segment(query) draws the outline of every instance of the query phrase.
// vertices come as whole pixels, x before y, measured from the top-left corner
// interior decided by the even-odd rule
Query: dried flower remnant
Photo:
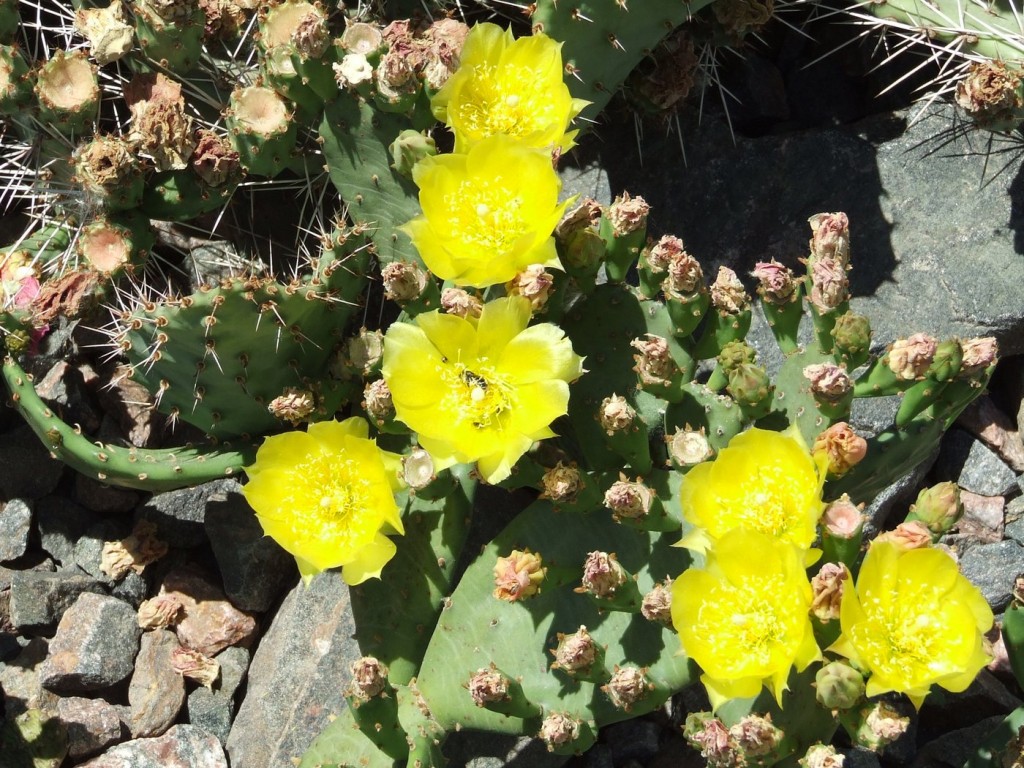
[[[569,504],[573,503],[584,486],[580,472],[576,464],[566,465],[559,461],[556,466],[547,470],[542,477],[542,492],[538,498],[549,499],[556,503]]]
[[[847,494],[842,494],[840,498],[829,503],[822,516],[822,524],[825,534],[840,539],[850,539],[858,535],[863,528],[865,517],[862,512],[863,505],[854,505]]]
[[[839,618],[844,581],[851,575],[844,565],[835,563],[824,563],[816,575],[811,579],[812,597],[811,611],[818,620],[825,623]]]
[[[662,290],[668,295],[687,296],[703,288],[704,280],[703,271],[697,259],[684,251],[669,254],[667,268],[668,275],[662,282]]]
[[[867,452],[867,441],[855,433],[850,425],[846,422],[837,422],[819,435],[815,440],[812,453],[826,458],[828,472],[836,476],[841,476],[863,459]]]
[[[810,252],[813,259],[829,258],[834,260],[845,269],[849,264],[850,248],[849,220],[845,213],[820,213],[809,218],[808,222],[812,230],[812,237],[810,241]]]
[[[892,531],[886,531],[878,535],[875,540],[892,543],[900,550],[918,549],[931,546],[934,537],[932,533],[924,523],[918,520],[900,522]]]
[[[671,609],[672,599],[671,592],[672,580],[668,579],[663,583],[656,584],[651,591],[644,595],[641,604],[641,613],[647,620],[667,625],[671,624]]]
[[[708,768],[745,768],[746,762],[735,739],[722,721],[705,713],[691,713],[687,718],[686,726],[684,732],[685,736],[707,761]]]
[[[543,311],[550,297],[554,284],[554,276],[538,263],[529,266],[505,285],[507,296],[521,296],[529,300],[534,313]]]
[[[492,667],[479,669],[469,680],[468,688],[470,695],[477,707],[481,707],[509,699],[509,679]]]
[[[995,362],[998,356],[998,346],[995,337],[978,337],[961,341],[962,353],[961,374],[970,375],[987,368]]]
[[[665,439],[671,458],[681,466],[693,466],[711,458],[714,454],[703,427],[697,430],[692,429],[688,424],[684,428],[679,428],[671,435],[666,435]]]
[[[604,495],[604,505],[612,510],[613,518],[617,521],[623,518],[632,519],[642,519],[648,515],[655,500],[655,495],[653,491],[641,482],[632,482],[625,479],[621,479],[611,485]]]
[[[634,666],[616,667],[610,680],[600,688],[609,698],[614,706],[627,712],[631,710],[633,705],[643,699],[654,686],[647,680],[646,669]]]
[[[445,313],[455,315],[467,319],[479,319],[484,305],[482,300],[474,294],[460,288],[445,288],[441,296],[441,308]]]
[[[770,713],[763,715],[753,714],[745,716],[728,730],[731,735],[735,740],[743,754],[749,758],[763,757],[772,753],[780,744],[784,736],[783,731],[774,725]]]
[[[366,384],[364,391],[363,408],[376,424],[381,424],[393,418],[395,413],[392,395],[385,381],[379,379]]]
[[[361,700],[367,701],[382,694],[388,685],[387,677],[388,673],[387,667],[376,658],[372,656],[363,656],[351,663],[350,670],[352,680],[351,687],[352,695]]]
[[[752,274],[759,282],[757,291],[763,300],[770,304],[777,305],[784,305],[796,300],[798,283],[791,269],[773,260],[769,262],[757,262]]]
[[[190,160],[192,169],[208,186],[216,188],[240,179],[244,172],[241,166],[239,153],[235,150],[226,136],[221,136],[208,129],[202,128],[196,132],[196,144]]]
[[[396,261],[386,265],[381,271],[381,275],[386,297],[391,300],[398,302],[409,302],[418,299],[426,288],[429,275],[418,265],[413,263]]]
[[[650,206],[641,196],[631,197],[628,192],[616,197],[607,210],[607,216],[615,237],[623,237],[643,228],[646,227]]]
[[[355,52],[346,54],[341,61],[333,64],[332,68],[335,74],[335,79],[340,87],[356,88],[365,83],[373,83],[374,69],[364,53]]]
[[[609,436],[619,432],[623,432],[632,428],[637,418],[636,412],[624,397],[614,394],[602,401],[599,411],[598,419],[602,428]]]
[[[845,760],[845,756],[830,745],[816,744],[809,747],[803,758],[798,761],[803,768],[843,768]]]
[[[540,592],[546,572],[541,556],[526,550],[513,550],[508,556],[497,558],[494,568],[495,589],[492,594],[497,599],[509,602],[516,602],[533,596]]]
[[[614,596],[617,590],[629,581],[629,575],[619,562],[615,554],[598,551],[593,551],[588,554],[583,567],[582,585],[574,591],[588,593],[596,597],[605,599]]]
[[[809,381],[812,393],[826,401],[834,403],[840,401],[853,390],[853,382],[843,367],[832,363],[822,363],[805,366],[803,370],[803,377]]]
[[[220,675],[220,666],[219,662],[198,651],[183,646],[179,646],[172,651],[170,663],[175,672],[199,683],[205,687],[211,688]]]
[[[309,415],[313,413],[316,407],[316,402],[312,392],[288,386],[281,395],[273,399],[268,406],[268,410],[276,417],[295,426],[306,420]]]
[[[992,123],[1015,122],[1019,121],[1020,111],[1024,106],[1024,95],[1022,95],[1022,75],[1020,71],[1009,67],[1002,61],[988,59],[971,63],[966,75],[957,84],[955,96],[956,103],[974,119],[983,125]]]
[[[118,60],[130,51],[134,43],[134,27],[127,23],[126,15],[121,0],[114,0],[106,8],[83,8],[75,11],[74,28],[89,42],[89,53],[96,62],[102,66]]]
[[[651,271],[656,274],[666,273],[672,260],[685,253],[683,241],[675,235],[663,235],[656,243],[643,251],[646,262]]]
[[[735,272],[727,267],[721,266],[718,274],[710,289],[712,304],[719,313],[729,315],[737,315],[748,310],[750,306],[750,298]]]
[[[144,601],[140,604],[137,614],[137,624],[144,630],[152,630],[165,628],[174,624],[183,616],[184,604],[175,593],[159,594],[152,598]]]
[[[919,379],[925,376],[935,357],[939,345],[935,338],[924,333],[917,333],[908,338],[895,341],[890,348],[887,355],[888,368],[899,378],[908,381]]]
[[[644,337],[635,339],[630,342],[630,346],[639,352],[632,357],[635,363],[634,370],[638,375],[642,387],[659,386],[669,386],[679,373],[679,369],[671,355],[668,342],[665,338],[651,334],[645,334]]]
[[[811,281],[810,302],[819,314],[827,314],[833,312],[849,300],[849,280],[846,273],[846,268],[843,263],[832,257],[817,258],[811,263],[810,272]]]
[[[130,569],[141,575],[146,566],[167,554],[169,547],[167,543],[157,538],[157,525],[149,520],[140,520],[135,526],[131,535],[119,541],[103,543],[100,568],[103,573],[116,580],[121,579]]]
[[[549,751],[573,742],[580,737],[581,722],[565,713],[554,712],[545,717],[541,725],[539,736],[545,743]]]
[[[598,660],[600,650],[585,626],[580,626],[578,630],[571,634],[557,633],[558,646],[551,650],[555,660],[551,664],[551,669],[560,669],[571,675],[586,674]]]

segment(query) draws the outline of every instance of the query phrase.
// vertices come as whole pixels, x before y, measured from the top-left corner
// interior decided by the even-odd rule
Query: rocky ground
[[[733,138],[719,109],[682,120],[686,162],[677,138],[649,125],[637,140],[630,117],[614,108],[570,160],[565,185],[605,202],[624,188],[653,204],[652,234],[677,233],[712,275],[721,263],[748,273],[755,261],[773,257],[793,266],[806,249],[808,216],[821,211],[846,211],[852,223],[854,309],[871,317],[877,346],[919,330],[942,337],[995,335],[1004,354],[989,393],[960,420],[926,464],[891,488],[870,511],[875,528],[895,525],[921,486],[950,478],[963,486],[967,515],[948,541],[997,614],[1007,606],[1014,575],[1024,571],[1023,410],[1024,380],[1024,189],[1020,141],[951,130],[958,120],[950,108],[938,106],[921,115],[862,97],[875,86],[863,80],[852,91],[850,58],[836,57],[805,70],[818,51],[800,37],[783,31],[770,41],[770,54],[753,54],[731,73],[730,90],[745,100],[732,108]],[[50,458],[11,409],[0,414],[0,716],[12,718],[31,708],[56,713],[69,732],[70,750],[64,767],[288,768],[339,708],[355,649],[346,588],[336,573],[325,573],[303,588],[290,558],[260,531],[234,480],[153,496],[107,488],[77,476]],[[930,697],[910,732],[880,758],[885,766],[961,766],[977,736],[1021,702],[1022,692],[998,663],[963,694]],[[55,336],[37,372],[41,395],[93,435],[159,432],[162,424],[136,405],[138,392],[103,388],[108,373],[89,352],[87,332]],[[703,762],[682,740],[677,727],[687,710],[703,706],[699,692],[688,690],[658,714],[605,728],[596,747],[569,762],[578,768],[666,768]],[[448,741],[453,768],[544,768],[563,764],[530,740],[505,740],[462,733]],[[895,405],[883,400],[856,404],[855,426],[866,434],[892,418]],[[155,559],[140,572],[125,567],[113,542],[145,548]],[[848,765],[877,765],[877,757],[854,753]],[[486,501],[489,527],[501,526],[493,511],[498,495]],[[208,658],[220,668],[210,684]]]

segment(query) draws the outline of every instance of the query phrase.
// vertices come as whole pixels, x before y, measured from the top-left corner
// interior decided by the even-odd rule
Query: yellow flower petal
[[[360,550],[356,558],[345,565],[342,572],[344,581],[350,586],[358,585],[371,578],[379,578],[384,567],[397,552],[397,548],[390,538],[382,535],[377,535],[372,542]]]

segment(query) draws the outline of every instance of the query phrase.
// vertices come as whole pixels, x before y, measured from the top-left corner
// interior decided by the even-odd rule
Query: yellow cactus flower
[[[345,583],[354,585],[379,576],[384,566],[395,555],[396,545],[384,534],[405,532],[393,493],[401,488],[400,474],[401,456],[380,449],[369,437],[368,423],[359,417],[340,422],[330,421],[311,424],[306,432],[294,431],[268,437],[257,452],[255,463],[246,469],[249,480],[242,491],[266,533],[294,557],[306,582],[322,570],[341,566]]]
[[[497,483],[509,476],[512,466],[536,440],[554,436],[549,424],[567,412],[570,382],[582,375],[582,358],[575,354],[563,331],[550,322],[527,327],[531,314],[530,301],[522,297],[509,297],[485,303],[479,319],[431,312],[418,315],[414,323],[394,323],[384,338],[383,376],[390,389],[398,419],[417,432],[420,445],[430,453],[437,469],[463,462],[478,461],[478,469],[488,483]]]
[[[737,528],[719,540],[703,568],[688,568],[672,584],[671,616],[685,652],[703,669],[702,679],[714,709],[729,699],[756,696],[763,685],[769,687],[779,704],[792,666],[800,671],[822,656],[815,641],[809,615],[813,594],[803,565],[802,552],[794,546],[766,534]]]
[[[983,644],[983,635],[993,624],[993,614],[983,596],[959,571],[955,561],[944,551],[932,548],[904,549],[890,541],[875,541],[868,550],[854,588],[844,589],[840,614],[841,636],[829,649],[845,656],[870,672],[866,692],[869,697],[892,691],[905,693],[918,709],[934,683],[952,692],[964,691],[990,659]]]
[[[774,536],[807,551],[816,537],[816,525],[823,511],[822,488],[826,472],[824,460],[813,457],[794,428],[783,433],[753,428],[733,438],[714,460],[694,467],[683,479],[680,495],[684,519],[695,527],[678,544],[703,553],[731,529],[746,528]],[[814,561],[819,553],[812,551],[806,558],[807,564]]]
[[[478,143],[467,153],[427,157],[414,167],[414,179],[420,189],[419,200],[424,214],[407,223],[403,229],[411,238],[428,269],[440,278],[461,285],[484,287],[509,281],[533,263],[560,269],[552,233],[571,200],[558,204],[561,183],[546,153],[522,145],[509,137],[497,136]]]
[[[463,152],[478,141],[494,135],[511,135],[530,147],[567,150],[573,146],[577,130],[567,131],[568,125],[589,102],[572,98],[563,79],[564,71],[560,43],[541,33],[515,40],[511,31],[490,23],[479,23],[470,30],[461,53],[459,67],[431,101],[433,114],[455,132],[455,152]]]

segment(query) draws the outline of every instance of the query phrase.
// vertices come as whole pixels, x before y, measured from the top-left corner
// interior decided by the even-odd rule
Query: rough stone
[[[161,737],[136,739],[110,748],[102,755],[80,765],[79,768],[229,768],[223,749],[215,737],[192,725],[175,725]]]
[[[28,502],[22,499],[12,498],[0,510],[0,562],[15,560],[25,554],[27,549],[32,520],[32,509]]]
[[[251,508],[240,492],[241,486],[235,482],[231,489],[211,495],[206,510],[205,527],[224,581],[224,589],[233,604],[244,610],[255,611],[266,611],[282,592],[295,573],[294,559],[271,538],[265,535]]]
[[[658,751],[661,728],[655,721],[639,718],[636,718],[613,724],[603,729],[606,742],[611,748],[614,765],[623,765],[633,760],[646,765]]]
[[[942,448],[937,463],[937,470],[941,477],[955,479],[963,489],[985,496],[1002,496],[1013,492],[1017,487],[1015,474],[998,455],[969,433],[963,430],[954,428],[947,433],[943,440]]]
[[[910,768],[961,768],[971,757],[976,755],[979,744],[1003,722],[1005,715],[1000,714],[985,719],[967,727],[946,732],[924,746],[917,754]]]
[[[255,633],[257,626],[252,616],[235,608],[225,597],[224,593],[206,577],[195,571],[179,568],[165,575],[160,590],[160,594],[175,593],[183,604],[182,618],[177,622],[176,633],[181,643],[208,656],[213,656],[228,646],[241,644],[247,645]]]
[[[42,571],[19,571],[12,577],[10,604],[10,618],[15,627],[23,631],[47,633],[54,629],[67,609],[84,593],[104,594],[103,584],[78,570],[68,568],[56,572]]]
[[[176,672],[171,664],[171,654],[180,645],[174,633],[166,629],[143,633],[128,692],[130,708],[130,730],[134,738],[156,736],[165,732],[174,722],[185,701],[185,686],[183,677]]]
[[[101,699],[90,699],[78,697],[62,697],[57,704],[58,718],[66,729],[68,737],[68,756],[73,759],[81,759],[97,754],[110,745],[122,739],[122,725],[116,707]]]
[[[970,547],[961,557],[960,562],[961,571],[971,582],[977,586],[994,612],[998,613],[1004,610],[1011,600],[1013,583],[1016,575],[1024,572],[1024,546],[1011,539],[989,544],[981,544]]]
[[[111,591],[112,596],[125,601],[137,609],[145,599],[150,585],[146,577],[130,570],[122,579],[115,584]]]
[[[63,475],[64,465],[50,456],[48,451],[28,426],[24,424],[6,433],[0,445],[0,467],[4,468],[0,475],[0,499],[20,498],[32,500],[40,499],[53,491]]]
[[[962,491],[961,496],[964,512],[957,524],[958,534],[980,542],[990,543],[999,541],[1003,539],[1004,526],[1004,498],[1000,496],[991,497],[983,496],[967,491]]]
[[[135,611],[126,603],[115,598],[85,593],[64,613],[50,646],[49,653],[40,670],[42,685],[52,689],[62,691],[78,691],[103,689],[119,682],[131,674],[141,632],[136,622]]]
[[[76,474],[75,481],[74,498],[83,507],[92,511],[103,513],[118,513],[127,512],[135,508],[139,500],[139,494],[132,490],[106,485],[81,474]]]
[[[1008,502],[1005,509],[1004,516],[1004,533],[1005,537],[1013,539],[1024,545],[1024,496],[1020,496]]]
[[[6,717],[16,717],[29,709],[39,709],[52,714],[56,712],[59,697],[41,686],[39,669],[48,654],[48,642],[42,638],[32,638],[16,657],[7,663],[0,664],[0,697]]]
[[[88,530],[93,525],[100,521],[97,516],[65,498],[54,496],[49,496],[39,500],[35,509],[35,518],[43,549],[62,565],[70,564],[73,560],[75,544]]]
[[[794,268],[807,251],[809,216],[824,211],[846,211],[851,223],[853,309],[869,317],[878,346],[920,330],[942,338],[996,335],[1004,357],[1024,351],[1024,304],[1020,300],[1020,287],[1024,282],[1024,218],[1018,204],[1021,158],[992,167],[991,155],[1015,151],[1014,139],[994,135],[987,152],[976,151],[974,133],[943,131],[958,119],[953,105],[935,103],[910,125],[909,114],[882,115],[850,126],[816,128],[797,133],[733,139],[723,121],[710,118],[686,127],[687,161],[685,172],[651,172],[669,157],[679,157],[678,137],[649,132],[638,149],[632,126],[625,123],[595,129],[601,160],[616,192],[627,189],[652,205],[648,234],[657,237],[667,230],[681,237],[711,276],[722,262],[745,274],[753,267],[753,259],[776,259]]]
[[[207,542],[204,524],[207,505],[212,495],[228,493],[237,489],[237,482],[230,479],[209,482],[192,488],[177,490],[157,494],[137,509],[135,520],[150,520],[158,526],[157,537],[164,541],[173,542],[176,548],[189,548],[198,546]]]
[[[530,737],[468,731],[451,733],[441,748],[451,767],[463,766],[467,768],[557,768],[565,764],[567,757],[551,754],[541,740]]]
[[[233,766],[289,765],[306,751],[312,740],[345,705],[340,682],[348,676],[351,663],[361,655],[352,637],[354,627],[347,588],[338,573],[329,571],[318,575],[307,585],[298,585],[289,592],[256,650],[250,669],[246,695],[240,706],[227,742],[227,750]]]
[[[246,674],[250,660],[249,650],[241,647],[229,647],[215,657],[220,666],[220,678],[209,688],[200,686],[188,694],[188,706],[189,722],[218,737],[222,744],[226,744],[236,709],[234,697]]]
[[[131,534],[131,526],[126,520],[107,519],[94,523],[81,535],[75,544],[72,555],[74,563],[80,568],[95,578],[108,584],[113,584],[114,580],[101,570],[102,551],[105,541],[118,541]]]

